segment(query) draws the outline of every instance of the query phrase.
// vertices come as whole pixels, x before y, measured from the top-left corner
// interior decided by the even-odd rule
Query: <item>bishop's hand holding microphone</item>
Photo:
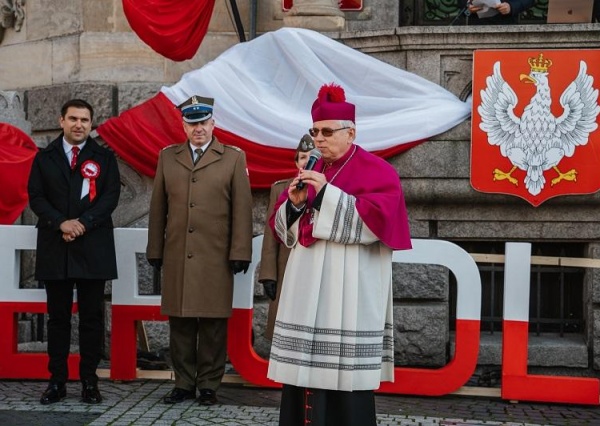
[[[304,166],[304,170],[312,170],[317,162],[321,157],[322,155],[320,151],[316,148],[315,148],[309,152],[309,158],[305,167]],[[297,190],[301,190],[304,188],[305,184],[301,179],[296,186]]]
[[[321,152],[316,148],[310,151],[308,160],[304,168],[300,170],[299,174],[293,181],[288,190],[288,197],[291,204],[291,208],[294,214],[302,213],[306,205],[307,195],[307,183],[314,187],[315,191],[318,193],[327,182],[325,177],[322,173],[316,172],[312,172],[308,175],[305,175],[305,172],[313,170],[316,164],[321,157]]]

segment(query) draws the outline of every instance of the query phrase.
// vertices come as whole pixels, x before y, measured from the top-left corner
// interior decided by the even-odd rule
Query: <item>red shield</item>
[[[513,195],[523,198],[535,207],[550,198],[562,195],[589,194],[600,190],[600,108],[598,94],[600,83],[600,50],[560,50],[475,51],[474,55],[471,166],[471,184],[477,191]]]

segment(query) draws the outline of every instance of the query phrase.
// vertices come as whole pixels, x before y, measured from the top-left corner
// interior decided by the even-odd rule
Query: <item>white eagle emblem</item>
[[[502,155],[510,160],[513,166],[510,171],[504,172],[499,169],[494,169],[494,181],[507,179],[517,187],[518,181],[511,174],[518,168],[526,172],[524,181],[527,191],[534,196],[539,194],[544,188],[546,182],[544,172],[552,168],[559,174],[551,180],[551,185],[557,184],[563,180],[576,181],[577,170],[573,169],[563,173],[557,167],[564,156],[572,157],[577,147],[588,144],[589,135],[597,129],[596,119],[600,111],[598,100],[598,90],[593,87],[593,77],[587,74],[587,65],[585,61],[580,61],[579,73],[560,96],[560,103],[564,111],[560,117],[555,117],[551,111],[551,92],[548,80],[548,69],[553,64],[540,53],[539,58],[529,58],[530,74],[520,74],[520,81],[536,84],[536,92],[520,118],[515,115],[514,109],[518,102],[517,95],[501,75],[500,62],[495,62],[492,75],[486,78],[486,88],[481,91],[481,104],[477,107],[481,120],[480,129],[487,134],[489,144],[499,146]]]

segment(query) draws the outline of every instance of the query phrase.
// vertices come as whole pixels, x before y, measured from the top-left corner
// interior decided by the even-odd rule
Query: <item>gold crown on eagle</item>
[[[547,72],[549,67],[552,66],[552,61],[549,59],[544,59],[543,54],[541,52],[537,58],[529,58],[528,61],[529,64],[532,72]]]

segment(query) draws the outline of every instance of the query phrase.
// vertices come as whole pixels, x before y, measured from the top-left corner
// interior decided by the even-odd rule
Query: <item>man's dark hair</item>
[[[90,113],[90,117],[93,121],[94,113],[94,111],[91,105],[87,102],[81,99],[71,99],[64,104],[61,109],[61,117],[63,117],[64,118],[66,114],[69,107],[73,107],[77,108],[88,109]]]

